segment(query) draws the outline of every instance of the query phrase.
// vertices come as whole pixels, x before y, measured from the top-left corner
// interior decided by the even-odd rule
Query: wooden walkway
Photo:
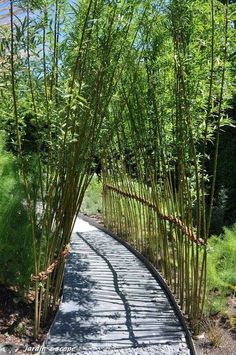
[[[157,355],[161,354],[178,355],[193,354],[186,343],[186,333],[183,328],[182,322],[161,286],[142,261],[116,239],[79,218],[76,223],[72,237],[72,250],[67,262],[64,284],[63,299],[44,346],[55,348],[55,353],[62,353],[56,351],[57,347],[73,347],[73,353],[82,354],[127,355],[131,354],[140,355]]]

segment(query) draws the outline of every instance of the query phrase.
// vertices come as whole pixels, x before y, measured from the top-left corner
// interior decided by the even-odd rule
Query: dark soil
[[[14,290],[6,288],[0,285],[0,354],[1,352],[1,346],[8,345],[8,349],[14,346],[14,352],[18,354],[23,353],[26,344],[29,345],[37,345],[42,344],[48,331],[54,317],[53,314],[50,318],[47,323],[43,326],[39,336],[39,338],[36,342],[33,337],[33,330],[34,308],[34,300],[33,293],[29,295],[25,298],[20,297],[18,293]]]
[[[228,313],[229,317],[226,317],[220,314],[220,313],[207,319],[202,322],[202,334],[195,338],[195,344],[197,352],[197,355],[236,355],[236,308],[231,308],[231,305],[229,301],[229,308]]]

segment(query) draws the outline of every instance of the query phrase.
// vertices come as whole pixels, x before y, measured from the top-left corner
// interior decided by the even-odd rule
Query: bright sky
[[[9,0],[0,0],[0,25],[9,24],[10,22],[10,14],[9,12],[10,4]]]
[[[9,15],[10,1],[8,0],[0,0],[0,25],[9,24],[10,22],[10,13]],[[68,0],[69,3],[73,4],[77,1],[73,0]]]
[[[4,24],[9,22],[9,1],[0,0],[0,24]]]

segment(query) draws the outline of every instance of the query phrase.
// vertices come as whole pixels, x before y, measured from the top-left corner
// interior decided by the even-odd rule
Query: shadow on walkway
[[[92,227],[88,223],[81,221],[72,237],[72,251],[67,262],[64,283],[63,299],[45,344],[51,347],[65,346],[76,347],[78,354],[96,354],[99,349],[101,354],[112,354],[119,349],[119,354],[129,354],[128,350],[133,349],[131,354],[136,354],[135,349],[137,349],[137,354],[190,354],[186,344],[185,337],[181,324],[163,290],[142,262],[123,245],[105,233]],[[156,347],[156,352],[150,352],[152,346]]]

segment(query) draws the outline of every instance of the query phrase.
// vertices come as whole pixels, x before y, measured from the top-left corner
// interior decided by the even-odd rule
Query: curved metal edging
[[[115,239],[123,245],[138,258],[143,262],[152,275],[157,281],[160,285],[165,293],[171,304],[175,313],[179,320],[185,333],[186,341],[192,355],[197,355],[190,331],[187,325],[184,317],[171,291],[167,284],[160,274],[148,260],[148,259],[130,245],[125,241],[112,232],[107,229],[95,221],[93,219],[79,213],[79,218],[89,223],[98,229],[109,235]]]

